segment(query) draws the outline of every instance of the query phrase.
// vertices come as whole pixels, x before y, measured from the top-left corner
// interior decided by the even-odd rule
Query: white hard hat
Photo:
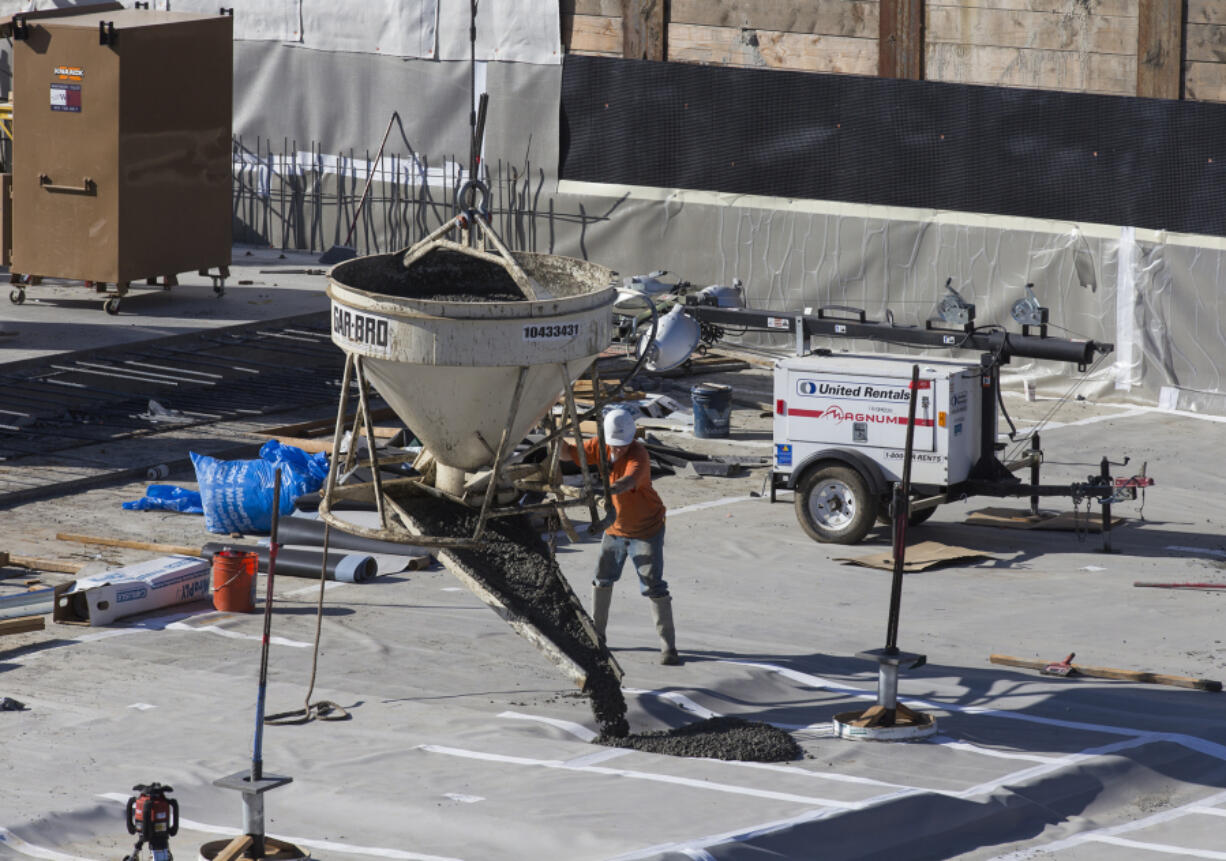
[[[604,414],[603,425],[606,444],[613,446],[626,446],[631,444],[635,437],[636,428],[634,416],[627,410],[622,408],[616,408]]]

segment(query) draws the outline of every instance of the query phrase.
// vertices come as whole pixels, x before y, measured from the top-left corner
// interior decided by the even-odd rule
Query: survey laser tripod
[[[128,800],[125,815],[126,824],[129,834],[137,834],[138,838],[133,851],[122,861],[140,861],[142,847],[147,843],[154,861],[173,861],[173,856],[169,849],[169,838],[177,833],[179,825],[179,809],[177,800],[167,798],[167,794],[173,792],[173,788],[155,782],[148,785],[139,785],[132,787],[136,794]]]

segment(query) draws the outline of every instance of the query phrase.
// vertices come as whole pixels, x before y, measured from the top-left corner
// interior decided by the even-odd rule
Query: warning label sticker
[[[81,81],[83,78],[83,68],[74,66],[61,65],[54,68],[53,73],[60,81]]]
[[[81,112],[82,108],[81,84],[73,84],[51,83],[50,88],[50,106],[52,111],[71,112]]]

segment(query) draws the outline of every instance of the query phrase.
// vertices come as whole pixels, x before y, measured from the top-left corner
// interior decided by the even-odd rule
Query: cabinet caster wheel
[[[25,290],[12,290],[9,295],[10,301],[14,304],[23,304],[25,300]]]
[[[120,302],[119,298],[110,298],[104,302],[103,308],[108,315],[115,315],[119,314]]]

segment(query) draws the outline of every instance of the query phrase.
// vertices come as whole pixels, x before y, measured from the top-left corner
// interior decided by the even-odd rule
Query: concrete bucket
[[[332,339],[345,352],[360,355],[371,384],[435,458],[440,468],[438,486],[456,494],[465,474],[493,465],[504,431],[512,444],[521,440],[612,339],[610,307],[617,297],[610,269],[591,263],[559,256],[519,252],[511,255],[520,272],[509,270],[503,257],[446,241],[436,241],[409,253],[413,259],[404,267],[405,254],[374,255],[341,263],[330,272],[328,293],[332,303]]]
[[[562,506],[586,503],[596,524],[596,495],[585,470],[582,498],[567,493],[556,471],[559,437],[578,438],[579,417],[571,385],[612,341],[613,272],[599,265],[559,256],[509,251],[482,225],[480,249],[438,237],[466,223],[457,219],[406,252],[368,256],[340,263],[329,272],[333,342],[348,354],[329,477],[319,515],[329,525],[357,535],[428,546],[439,561],[514,628],[544,652],[583,689],[615,690],[622,673],[537,533],[516,539],[513,515],[536,511],[564,519]],[[371,481],[340,487],[338,474],[353,472],[356,445],[343,457],[340,450],[350,383],[355,377],[360,401],[350,432],[372,434],[367,386],[375,390],[422,442],[433,459],[435,477],[380,478],[384,461],[367,445]],[[549,455],[540,463],[515,463],[526,451],[512,452],[561,397],[567,412],[535,446],[548,448]],[[361,527],[333,513],[332,503],[345,498],[374,501],[382,528]],[[516,501],[525,489],[535,489],[545,501],[497,506],[498,487],[515,491],[501,502]],[[514,583],[532,582],[526,594]]]

